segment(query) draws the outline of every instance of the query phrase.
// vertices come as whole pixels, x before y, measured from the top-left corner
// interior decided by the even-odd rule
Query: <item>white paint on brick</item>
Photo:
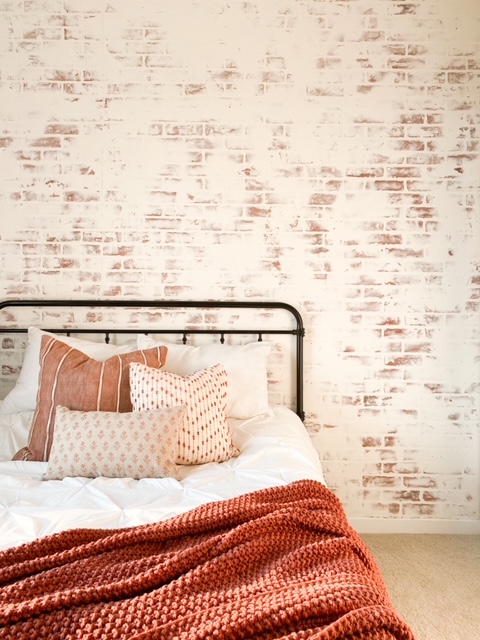
[[[480,329],[480,204],[480,6],[476,0],[350,1],[177,2],[169,1],[48,2],[0,3],[0,204],[0,296],[275,298],[289,301],[303,311],[307,332],[305,359],[307,424],[324,463],[327,479],[354,518],[408,523],[471,522],[480,519]]]

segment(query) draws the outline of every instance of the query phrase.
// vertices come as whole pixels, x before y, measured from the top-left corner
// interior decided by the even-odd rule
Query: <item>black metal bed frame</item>
[[[272,329],[268,328],[223,328],[219,327],[209,328],[174,328],[150,327],[146,329],[142,327],[128,328],[105,327],[85,328],[54,328],[40,327],[46,330],[65,335],[76,334],[103,334],[108,344],[111,334],[134,334],[143,333],[148,334],[157,333],[182,335],[182,339],[185,344],[189,334],[207,334],[220,336],[220,342],[224,343],[226,335],[256,335],[261,342],[263,335],[290,335],[295,336],[295,374],[296,412],[303,421],[305,417],[303,405],[303,340],[305,333],[302,316],[295,307],[287,303],[280,302],[240,301],[202,301],[194,300],[190,301],[124,300],[33,300],[12,300],[0,301],[0,311],[10,308],[28,307],[41,308],[51,307],[56,308],[122,308],[167,310],[172,309],[233,309],[286,310],[295,319],[295,328]],[[0,333],[27,333],[28,327],[5,326],[2,322],[0,328]]]

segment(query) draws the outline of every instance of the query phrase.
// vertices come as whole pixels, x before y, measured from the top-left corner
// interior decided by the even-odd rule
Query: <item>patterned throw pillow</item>
[[[45,479],[62,479],[66,477],[128,477],[136,479],[154,477],[177,477],[177,467],[175,463],[177,440],[177,432],[182,428],[185,415],[185,408],[180,406],[167,408],[161,410],[141,413],[92,412],[72,411],[58,405],[56,410],[54,438],[50,453]]]
[[[132,362],[139,362],[152,367],[161,367],[165,362],[167,349],[162,346],[151,349],[116,355],[103,362],[92,359],[84,353],[51,336],[43,336],[40,357],[40,373],[36,407],[30,432],[28,446],[15,453],[14,460],[31,460],[44,461],[48,460],[54,432],[55,409],[59,404],[73,410],[128,412],[132,410],[130,399],[129,376],[128,366]]]
[[[186,418],[184,427],[178,434],[177,464],[199,464],[209,462],[222,462],[239,453],[234,446],[225,413],[227,380],[227,375],[223,366],[219,365],[199,371],[185,377],[164,371],[151,368],[142,364],[132,363],[130,367],[130,384],[132,405],[135,411],[142,411],[156,409],[167,406],[186,405]]]

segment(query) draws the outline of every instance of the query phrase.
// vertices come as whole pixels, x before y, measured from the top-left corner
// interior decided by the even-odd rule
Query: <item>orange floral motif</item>
[[[177,476],[177,466],[175,462],[177,451],[177,432],[182,429],[185,415],[185,408],[181,406],[166,407],[156,411],[122,413],[87,411],[72,411],[60,406],[56,410],[54,437],[47,469],[46,479],[61,479],[68,476],[105,477],[130,477],[137,479],[144,477],[154,477]]]

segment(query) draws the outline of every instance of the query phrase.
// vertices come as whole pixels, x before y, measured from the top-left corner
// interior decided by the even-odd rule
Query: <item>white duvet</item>
[[[46,535],[77,527],[110,529],[156,522],[187,511],[207,502],[231,498],[245,493],[274,486],[283,485],[305,478],[324,482],[320,461],[302,421],[292,411],[284,407],[274,407],[266,413],[244,421],[230,421],[235,443],[240,450],[240,455],[226,462],[182,467],[179,481],[169,478],[153,479],[69,478],[59,481],[41,479],[48,463],[11,461],[13,454],[26,443],[33,412],[0,415],[0,550],[24,543]]]

